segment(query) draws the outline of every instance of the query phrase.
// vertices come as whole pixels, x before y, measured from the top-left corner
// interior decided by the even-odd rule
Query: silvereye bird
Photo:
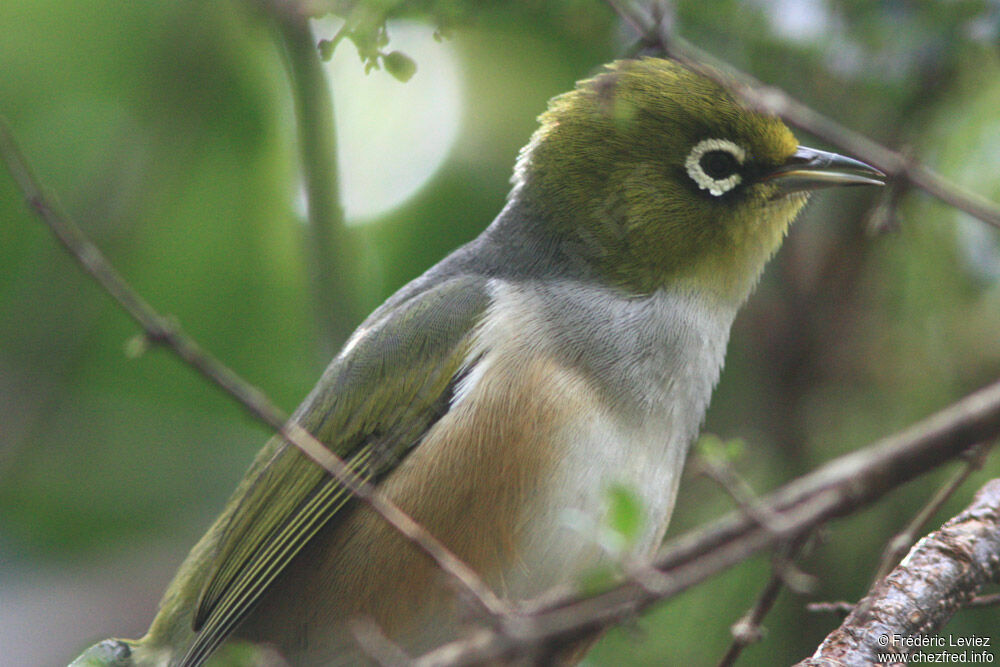
[[[660,544],[670,517],[687,450],[699,429],[723,364],[731,323],[812,190],[833,185],[881,184],[883,174],[860,161],[800,146],[782,120],[746,109],[719,85],[669,60],[621,60],[552,102],[516,165],[507,204],[486,231],[397,292],[362,323],[292,418],[367,478],[480,574],[504,598],[523,599],[576,579],[608,557],[593,537],[569,524],[568,513],[601,522],[611,487],[624,486],[640,500],[645,520],[631,555],[648,556]],[[199,665],[230,636],[271,644],[293,665],[355,664],[366,661],[350,631],[351,618],[367,616],[404,649],[417,654],[460,634],[463,612],[453,590],[430,561],[298,450],[276,437],[264,447],[222,513],[180,567],[147,634],[137,641],[107,640],[87,650],[78,664]]]

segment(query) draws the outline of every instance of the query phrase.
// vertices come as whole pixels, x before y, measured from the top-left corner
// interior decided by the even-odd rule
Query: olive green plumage
[[[369,480],[385,472],[411,447],[446,408],[452,385],[468,349],[473,325],[486,306],[485,295],[467,279],[459,278],[436,286],[391,308],[380,309],[361,326],[358,333],[328,368],[319,384],[293,418],[352,466],[359,476]],[[258,587],[274,578],[301,547],[350,498],[341,484],[281,438],[275,437],[263,448],[224,512],[188,558],[164,598],[164,603],[147,636],[151,645],[194,639],[192,658],[226,636],[255,600]],[[206,568],[206,555],[210,554],[211,566]]]
[[[717,84],[668,60],[621,61],[552,102],[518,161],[507,206],[484,233],[398,292],[361,325],[292,418],[436,534],[503,596],[530,596],[574,579],[606,557],[590,539],[564,525],[567,511],[600,520],[607,488],[623,484],[635,490],[648,518],[633,549],[637,558],[653,551],[667,526],[687,446],[697,432],[721,368],[731,321],[806,199],[806,191],[825,186],[880,183],[880,174],[861,162],[801,147],[781,120],[749,111]],[[347,624],[355,614],[370,616],[409,651],[423,651],[460,633],[464,618],[451,590],[422,556],[297,450],[275,437],[262,450],[223,512],[181,566],[147,635],[138,641],[107,640],[86,651],[76,665],[199,665],[230,635],[273,644],[292,664],[351,664],[361,659]]]
[[[745,166],[748,176],[767,173],[782,165],[798,146],[794,136],[778,118],[749,113],[717,84],[671,61],[651,59],[619,62],[575,90],[555,98],[540,119],[541,123],[518,166],[518,178],[527,182],[519,196],[537,204],[544,217],[579,237],[577,252],[598,267],[611,283],[645,294],[679,278],[706,281],[726,296],[741,299],[762,262],[777,248],[791,217],[806,201],[800,196],[774,201],[777,184],[763,181],[721,197],[703,197],[685,172],[684,161],[697,141],[723,136],[747,148],[750,158]]]

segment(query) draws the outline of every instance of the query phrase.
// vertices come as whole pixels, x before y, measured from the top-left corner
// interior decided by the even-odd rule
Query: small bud
[[[142,333],[133,336],[126,341],[124,348],[124,352],[127,358],[134,359],[143,355],[149,348],[150,342],[146,334]]]
[[[398,80],[405,83],[415,74],[417,66],[414,60],[400,51],[393,51],[382,56],[383,65],[388,73]]]

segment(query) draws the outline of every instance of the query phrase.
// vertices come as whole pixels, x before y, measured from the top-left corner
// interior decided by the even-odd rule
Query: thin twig
[[[755,520],[761,525],[776,533],[785,533],[787,528],[781,524],[780,518],[768,511],[745,479],[738,474],[728,463],[719,462],[701,454],[697,460],[698,468],[723,489],[737,505],[751,518]]]
[[[1000,229],[1000,206],[986,198],[963,188],[903,154],[878,143],[799,102],[777,87],[768,86],[686,41],[673,30],[672,22],[656,20],[636,4],[622,0],[605,0],[624,22],[633,28],[646,46],[657,46],[661,52],[725,87],[753,109],[780,116],[789,124],[812,134],[885,172],[893,180],[903,180],[947,204]]]
[[[789,578],[785,570],[792,565],[791,560],[805,541],[798,538],[786,546],[784,553],[777,555],[772,566],[772,573],[767,583],[754,604],[731,628],[733,639],[725,654],[720,660],[717,667],[729,667],[734,664],[746,647],[760,640],[763,636],[762,622],[776,602],[782,588]]]
[[[843,601],[837,601],[835,602],[822,602],[810,603],[806,605],[806,610],[811,612],[824,613],[835,613],[845,617],[848,614],[855,608],[856,604]],[[994,594],[982,595],[973,597],[966,605],[968,607],[984,607],[1000,605],[1000,593],[992,593]]]
[[[412,660],[400,646],[387,637],[375,621],[369,617],[353,618],[349,623],[350,629],[358,646],[366,656],[375,662],[380,667],[400,667],[411,664]]]
[[[317,439],[297,424],[288,422],[286,416],[262,393],[202,348],[184,332],[176,321],[158,313],[125,280],[72,220],[59,214],[44,192],[21,153],[5,120],[0,116],[0,153],[21,193],[34,213],[45,223],[68,252],[101,286],[141,328],[149,342],[166,347],[216,386],[235,399],[250,413],[327,471],[429,557],[467,593],[493,619],[508,613],[508,605],[496,596],[473,570],[372,485],[357,478],[348,466]]]
[[[763,629],[761,625],[763,619],[774,605],[783,586],[783,581],[777,572],[773,572],[757,600],[751,608],[732,626],[731,631],[733,638],[726,652],[718,663],[718,667],[729,667],[734,664],[745,648],[759,641],[763,636]]]
[[[806,610],[810,612],[819,613],[833,613],[844,616],[850,613],[855,607],[854,603],[843,601],[835,601],[831,602],[817,602],[806,604]]]
[[[727,460],[707,455],[699,450],[696,461],[697,468],[720,486],[746,515],[764,527],[778,534],[788,533],[788,527],[783,524],[781,518],[769,510],[749,484]],[[796,592],[803,592],[811,586],[811,577],[796,569],[787,557],[777,556],[775,560],[774,573],[783,583]],[[787,551],[791,552],[791,546]]]
[[[855,604],[844,601],[839,601],[835,602],[825,602],[811,603],[806,606],[807,611],[814,612],[824,612],[835,613],[845,616],[855,608]],[[994,594],[982,595],[973,597],[965,606],[972,608],[977,607],[987,607],[1000,605],[1000,593],[992,593]]]
[[[864,226],[869,235],[877,235],[885,233],[898,231],[902,225],[899,214],[899,206],[903,195],[911,189],[910,185],[897,179],[889,181],[881,193],[875,205],[867,215]]]
[[[983,607],[1000,605],[1000,593],[995,593],[991,594],[977,596],[972,598],[967,605],[969,607]]]
[[[948,482],[939,489],[903,530],[895,535],[888,543],[883,553],[873,584],[889,574],[923,532],[925,526],[972,473],[981,468],[990,450],[990,446],[982,443],[973,447],[966,455],[966,462],[952,477]]]

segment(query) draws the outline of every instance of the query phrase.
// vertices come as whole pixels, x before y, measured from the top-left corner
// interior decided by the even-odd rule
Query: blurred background
[[[269,19],[255,2],[6,0],[0,4],[0,106],[41,180],[130,282],[160,311],[174,315],[199,342],[289,411],[307,394],[338,342],[327,340],[310,291],[309,256],[291,90]],[[225,501],[268,434],[232,402],[162,350],[125,355],[137,329],[75,265],[25,207],[6,172],[0,182],[0,663],[58,666],[98,638],[142,635],[176,566]],[[792,231],[734,328],[727,364],[704,430],[746,442],[734,465],[760,493],[905,426],[1000,376],[1000,234],[916,192],[902,195],[887,234],[868,233],[877,192],[860,189],[820,193]],[[418,71],[407,84],[378,69],[367,74],[354,46],[345,40],[327,65],[336,113],[340,186],[349,251],[334,260],[349,269],[350,291],[330,298],[353,312],[347,331],[386,296],[484,228],[503,205],[512,164],[548,100],[629,48],[632,36],[599,0],[526,0],[519,2],[417,3],[418,11],[388,24],[389,47],[412,57]],[[689,40],[877,140],[908,151],[965,186],[1000,202],[1000,5],[983,1],[677,0],[676,26]],[[840,619],[803,611],[809,600],[855,600],[866,591],[884,546],[958,464],[900,488],[875,507],[829,525],[801,567],[819,578],[811,595],[784,593],[766,621],[767,637],[744,653],[743,664],[785,664],[805,657]],[[769,558],[760,556],[609,634],[586,659],[591,665],[715,664],[729,643],[729,628],[751,604],[769,576]],[[715,483],[690,471],[683,482],[673,536],[733,508]],[[1000,608],[959,611],[948,632],[997,638]],[[932,529],[969,502],[974,489],[1000,469],[995,455],[932,521]],[[418,9],[434,4],[455,6],[442,40]],[[313,26],[319,36],[332,37],[339,21],[327,18]],[[799,136],[802,143],[830,149],[814,138]]]

